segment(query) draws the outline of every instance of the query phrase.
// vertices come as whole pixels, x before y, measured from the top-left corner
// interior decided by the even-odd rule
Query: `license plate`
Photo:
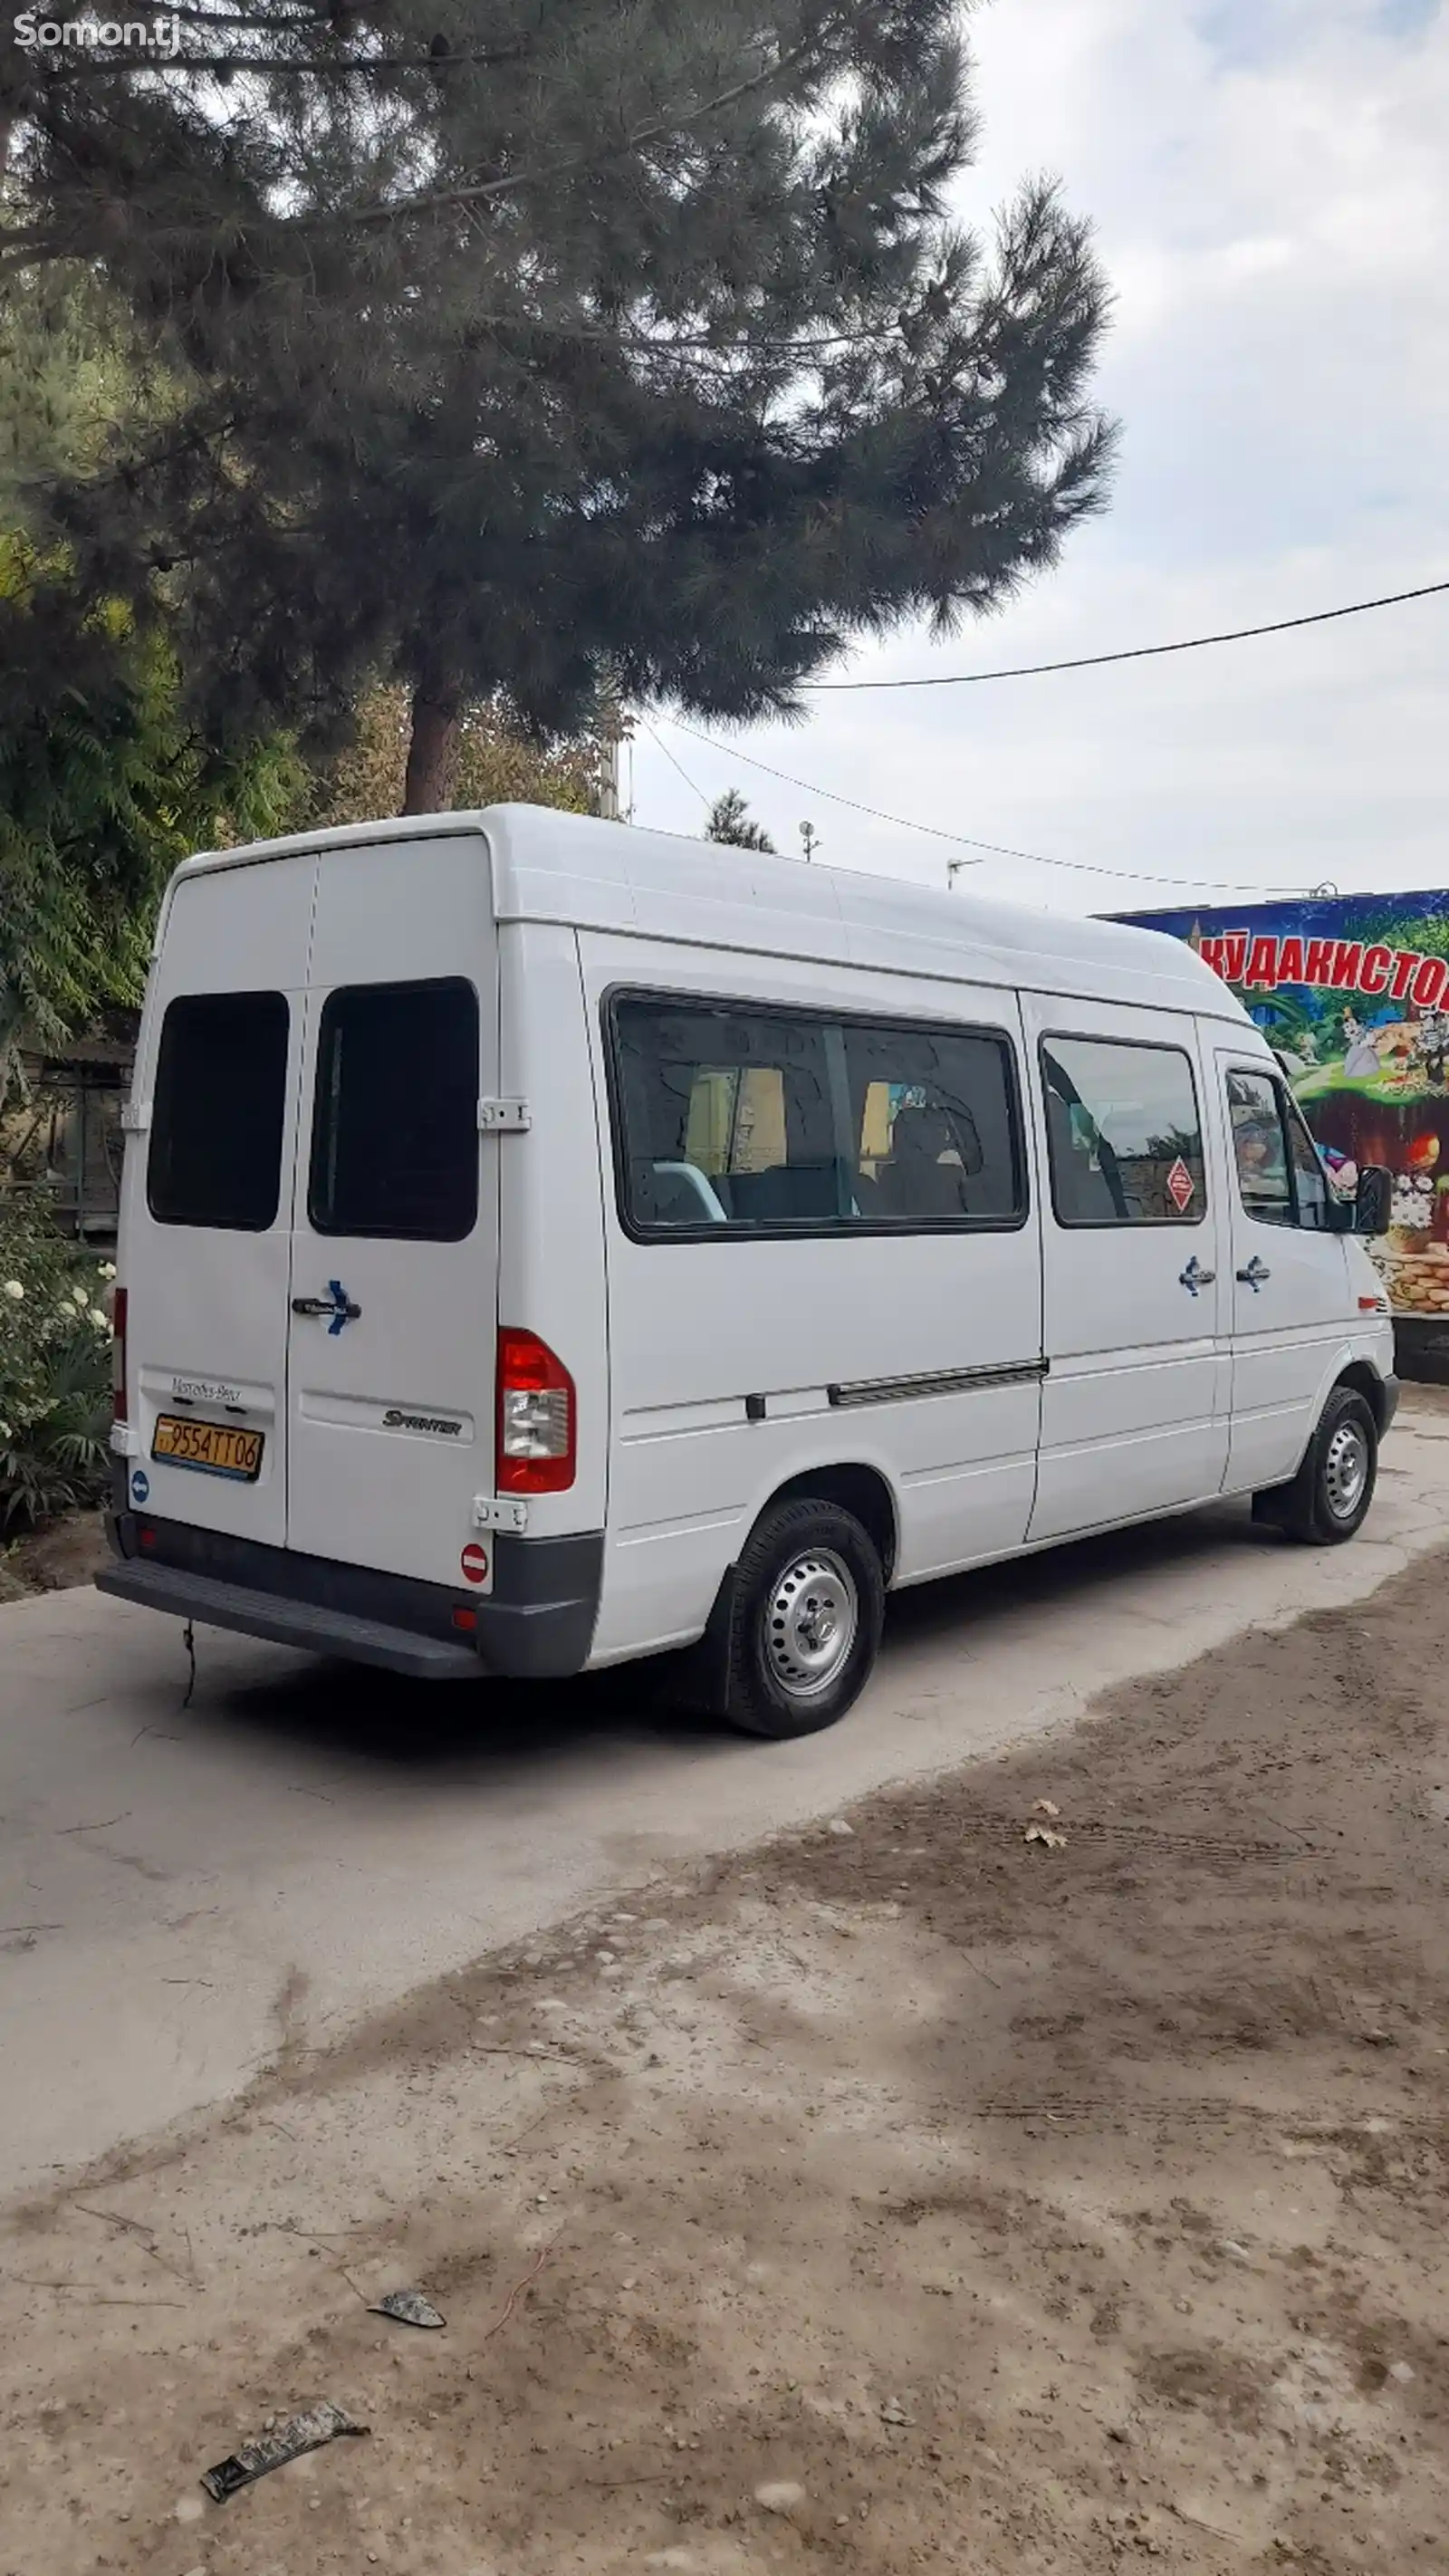
[[[260,1432],[161,1413],[155,1421],[152,1449],[153,1459],[243,1481],[255,1481],[260,1472],[265,1436]]]

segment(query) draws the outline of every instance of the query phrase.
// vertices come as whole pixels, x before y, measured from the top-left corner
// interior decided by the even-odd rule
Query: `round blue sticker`
[[[149,1480],[144,1470],[138,1469],[131,1476],[131,1496],[134,1504],[139,1507],[145,1505],[149,1496]]]

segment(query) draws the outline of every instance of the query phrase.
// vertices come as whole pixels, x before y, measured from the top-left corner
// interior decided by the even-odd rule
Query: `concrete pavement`
[[[1449,1533],[1449,1413],[1409,1400],[1385,1456],[1380,1496],[1364,1535],[1346,1550],[1290,1548],[1231,1506],[901,1596],[876,1683],[843,1727],[795,1746],[759,1746],[689,1726],[653,1707],[644,1666],[551,1690],[433,1689],[201,1630],[191,1708],[179,1625],[82,1590],[0,1609],[0,2190],[32,2187],[240,2090],[281,2048],[313,2045],[428,1980],[690,1856],[723,1850],[842,1805],[878,1784],[951,1766],[1071,1719],[1102,1688],[1184,1662],[1245,1628],[1360,1598]]]

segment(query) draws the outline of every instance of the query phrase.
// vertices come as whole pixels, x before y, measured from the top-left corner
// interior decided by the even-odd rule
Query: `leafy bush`
[[[9,1192],[0,1197],[0,1529],[32,1529],[66,1510],[97,1501],[104,1489],[110,1404],[109,1287],[114,1268],[77,1253],[59,1231],[46,1201],[31,1192]]]

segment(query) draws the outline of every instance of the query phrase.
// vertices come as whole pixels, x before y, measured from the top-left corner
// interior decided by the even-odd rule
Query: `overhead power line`
[[[1449,592],[1449,581],[1440,581],[1419,588],[1300,617],[1167,643],[1032,665],[973,672],[900,679],[836,680],[799,684],[810,692],[893,691],[963,686],[1096,668],[1191,652],[1327,624]]]
[[[690,790],[706,808],[707,815],[712,813],[714,800],[710,799],[691,776],[647,717],[640,717],[644,729]]]
[[[1304,891],[1299,888],[1265,888],[1242,881],[1220,881],[1199,877],[1185,880],[1144,871],[1112,869],[1087,862],[1075,862],[978,840],[908,817],[895,815],[787,773],[670,715],[660,720],[732,760],[740,761],[812,797],[823,798],[896,828],[912,830],[966,849],[1116,881],[1165,885],[1189,892],[1205,890],[1283,896]],[[674,766],[703,802],[709,802],[676,760]],[[669,758],[673,758],[656,733],[654,737]]]

